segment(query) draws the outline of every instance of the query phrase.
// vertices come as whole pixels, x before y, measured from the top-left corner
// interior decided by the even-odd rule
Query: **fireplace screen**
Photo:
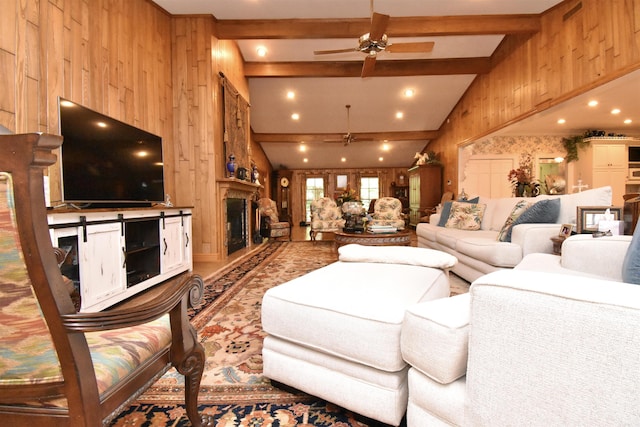
[[[228,255],[240,249],[247,247],[247,211],[246,207],[247,201],[244,199],[227,199],[227,227]]]

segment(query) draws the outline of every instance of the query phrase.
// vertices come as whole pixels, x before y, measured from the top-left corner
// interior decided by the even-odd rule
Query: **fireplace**
[[[228,198],[226,203],[227,209],[227,253],[230,254],[240,249],[247,247],[248,243],[247,226],[247,200],[238,198]]]
[[[252,222],[253,218],[252,201],[256,200],[258,191],[263,188],[261,185],[233,178],[217,179],[217,185],[220,196],[219,213],[220,217],[219,230],[224,230],[220,235],[220,242],[225,251],[227,256],[241,249],[248,248],[252,245],[251,230],[256,227]]]

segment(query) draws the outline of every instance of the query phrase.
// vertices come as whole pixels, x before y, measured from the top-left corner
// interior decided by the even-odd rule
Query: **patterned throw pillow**
[[[440,218],[437,226],[441,227],[445,227],[446,223],[449,219],[452,201],[448,201],[444,203],[444,204],[440,214]],[[458,201],[465,203],[479,203],[479,195],[477,197],[463,201]]]
[[[475,204],[460,202],[452,202],[449,218],[444,227],[465,230],[479,230],[481,225],[482,219],[486,208],[486,204]]]
[[[499,233],[497,240],[500,241],[506,241],[508,231],[510,230],[512,226],[514,221],[532,205],[532,203],[526,200],[522,200],[517,202],[504,224]]]
[[[532,223],[554,223],[558,219],[559,211],[560,213],[561,202],[559,198],[549,199],[541,200],[535,203],[521,214],[513,223],[511,228],[507,231],[506,240],[504,240],[511,243],[511,234],[515,226],[519,224]]]

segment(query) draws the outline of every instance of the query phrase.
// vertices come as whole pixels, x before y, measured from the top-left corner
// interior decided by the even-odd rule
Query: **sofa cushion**
[[[640,221],[638,221],[630,244],[624,259],[622,267],[622,278],[624,282],[634,284],[640,284]]]
[[[496,232],[492,232],[492,236],[489,238],[476,237],[475,233],[471,236],[459,239],[456,243],[456,249],[459,253],[475,259],[495,267],[503,267],[510,268],[515,266],[522,260],[522,248],[518,244],[507,242],[499,242],[496,238]]]
[[[512,210],[510,214],[507,218],[500,231],[498,235],[498,241],[506,241],[507,232],[510,232],[513,222],[521,215],[531,206],[531,202],[525,199],[524,199],[516,203]]]
[[[451,212],[445,226],[449,228],[455,228],[463,230],[479,230],[481,225],[482,220],[486,206],[485,204],[472,204],[461,202],[452,202]]]
[[[444,227],[450,215],[451,208],[453,201],[448,201],[443,204],[442,210],[440,214],[440,218],[437,225],[441,227]],[[480,198],[478,197],[471,199],[465,200],[461,200],[458,202],[465,203],[478,203]]]
[[[533,204],[514,220],[512,227],[509,228],[505,234],[504,241],[509,242],[511,241],[511,236],[513,228],[519,224],[536,223],[540,224],[543,223],[556,223],[560,210],[561,202],[559,198],[542,200],[541,200]]]

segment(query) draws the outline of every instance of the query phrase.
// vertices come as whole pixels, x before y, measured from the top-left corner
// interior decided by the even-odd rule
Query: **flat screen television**
[[[164,201],[164,187],[162,138],[62,98],[59,98],[60,133],[63,137],[61,160],[62,193],[63,203],[80,207],[150,206]]]

